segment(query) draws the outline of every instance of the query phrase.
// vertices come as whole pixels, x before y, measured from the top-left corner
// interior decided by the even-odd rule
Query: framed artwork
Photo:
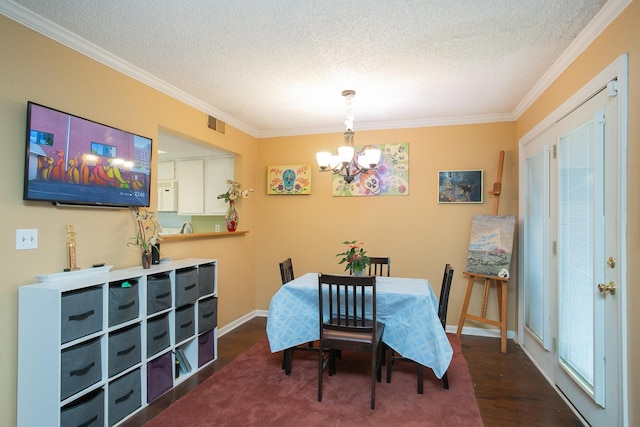
[[[355,177],[352,183],[346,183],[342,176],[332,174],[332,196],[405,196],[409,194],[409,143],[393,143],[362,146],[356,146],[356,157],[366,149],[374,147],[381,150],[381,158],[376,169],[358,173],[354,169]]]
[[[474,273],[488,275],[497,277],[502,269],[509,271],[513,247],[515,228],[515,216],[478,215],[473,217],[468,251],[466,271],[470,273]]]
[[[299,195],[311,194],[311,164],[301,164],[299,165],[276,165],[267,167],[267,194],[284,195],[282,194]]]
[[[438,203],[483,203],[483,170],[454,170],[452,171],[438,171]]]

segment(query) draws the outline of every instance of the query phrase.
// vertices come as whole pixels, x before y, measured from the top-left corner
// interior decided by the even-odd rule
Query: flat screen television
[[[60,204],[118,207],[149,207],[150,201],[152,139],[118,129],[29,101],[27,111],[26,153],[23,200],[45,201]]]

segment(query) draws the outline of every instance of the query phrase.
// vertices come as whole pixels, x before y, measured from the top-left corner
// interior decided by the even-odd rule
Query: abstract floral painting
[[[332,196],[405,196],[409,194],[409,143],[392,143],[390,144],[381,144],[356,147],[356,157],[367,148],[379,148],[382,153],[381,158],[375,170],[370,170],[365,173],[352,169],[352,173],[356,175],[351,183],[346,182],[342,176],[333,174],[332,187]]]
[[[282,195],[286,194],[295,195],[302,195],[311,194],[311,164],[302,164],[300,165],[276,165],[267,167],[267,194],[271,194]]]
[[[506,216],[478,215],[473,217],[470,240],[468,251],[466,272],[495,276],[503,269],[509,271],[513,247],[515,228],[515,216]]]

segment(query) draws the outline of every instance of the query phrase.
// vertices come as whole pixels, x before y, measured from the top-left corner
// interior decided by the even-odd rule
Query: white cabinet
[[[193,160],[182,160],[176,162],[176,168],[179,191],[178,192],[178,214],[183,215],[200,214],[204,214],[204,159],[195,159]]]
[[[163,162],[158,162],[158,181],[171,181],[175,180],[175,161],[165,161]]]
[[[223,199],[217,199],[218,195],[226,192],[228,188],[227,180],[234,179],[234,157],[217,157],[213,158],[176,161],[177,182],[178,188],[177,194],[178,214],[185,215],[224,215],[227,206]]]
[[[118,424],[216,359],[217,351],[217,261],[210,259],[185,259],[144,269],[140,267],[90,274],[85,270],[67,273],[59,280],[19,287],[18,360],[18,426],[58,426],[77,425],[98,426]]]
[[[223,215],[226,211],[228,204],[222,199],[217,199],[217,196],[226,192],[228,188],[227,180],[234,180],[234,157],[224,157],[222,158],[214,158],[206,159],[205,164],[205,214],[212,215]]]

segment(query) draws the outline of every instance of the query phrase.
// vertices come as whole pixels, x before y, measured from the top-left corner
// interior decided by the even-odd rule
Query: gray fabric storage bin
[[[147,276],[147,315],[148,315],[167,309],[171,307],[171,285],[170,276],[167,274],[161,274],[153,276]]]
[[[175,342],[176,344],[194,335],[195,331],[194,305],[190,305],[182,307],[175,310]]]
[[[109,284],[109,311],[108,315],[110,327],[139,317],[139,306],[138,281],[134,279],[120,281]]]
[[[61,351],[61,400],[65,399],[87,387],[100,381],[102,377],[101,358],[101,349],[100,338],[95,338],[89,341],[65,349]]]
[[[65,343],[101,330],[103,325],[103,315],[102,288],[98,286],[85,288],[80,290],[66,292],[62,294],[61,303],[61,343]]]
[[[199,295],[198,284],[198,270],[194,267],[192,268],[187,268],[176,271],[175,276],[176,285],[175,298],[175,306],[178,307],[197,300]]]
[[[108,377],[113,376],[136,364],[141,362],[141,332],[140,323],[109,334],[108,343]]]
[[[61,408],[60,415],[60,425],[65,427],[70,426],[97,427],[104,427],[104,393],[103,389],[99,389]]]
[[[214,280],[215,264],[203,264],[198,267],[198,279],[199,297],[214,293]]]
[[[162,350],[168,348],[170,345],[169,318],[167,313],[148,320],[147,323],[147,357],[150,357],[156,354]]]
[[[217,304],[218,300],[217,297],[212,297],[203,299],[198,302],[198,333],[200,334],[204,332],[212,329],[217,326]]]
[[[109,383],[108,394],[108,424],[110,427],[133,412],[141,406],[141,378],[140,369],[137,369]]]

